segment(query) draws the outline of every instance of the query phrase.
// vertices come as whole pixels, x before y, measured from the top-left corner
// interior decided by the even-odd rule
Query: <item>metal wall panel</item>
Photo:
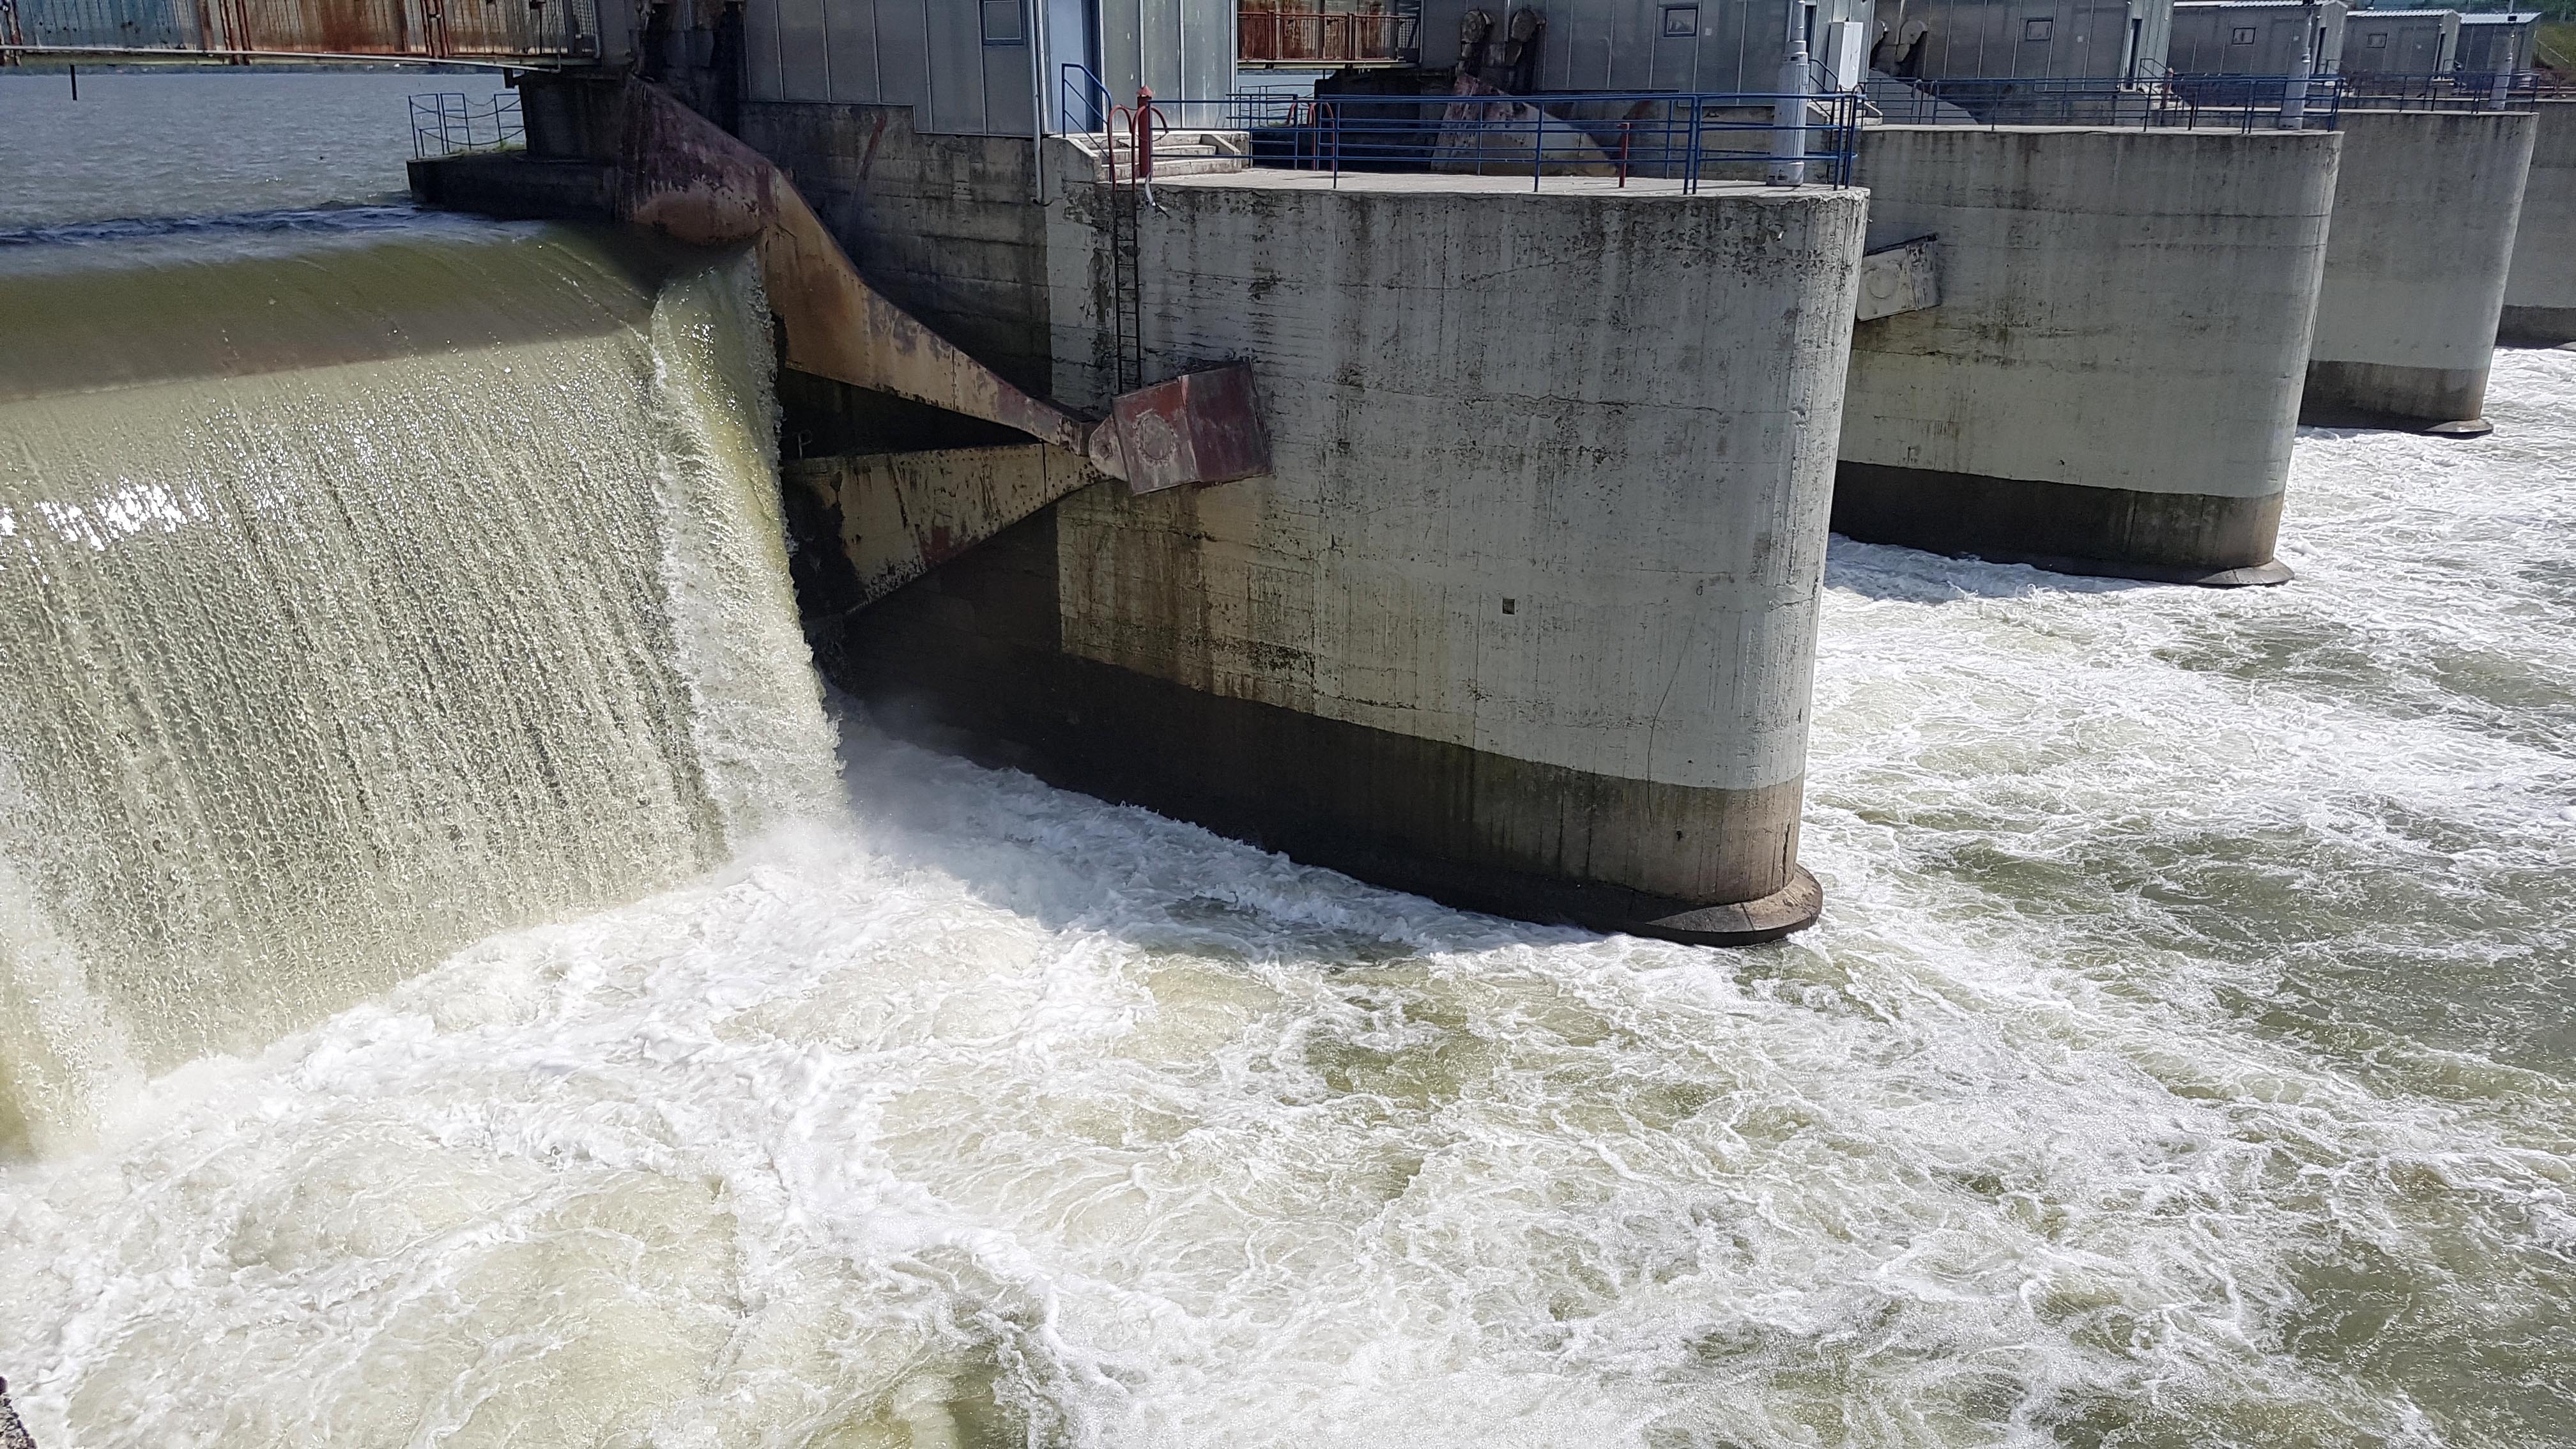
[[[1132,97],[1141,80],[1143,36],[1141,0],[1099,0],[1099,38],[1098,75],[1112,97],[1123,103]]]
[[[1776,87],[1792,0],[1697,0],[1691,17],[1696,32],[1688,39],[1663,36],[1667,7],[1686,0],[1562,0],[1539,6],[1547,19],[1537,74],[1539,88],[1552,91],[1626,91],[1769,92]],[[1482,8],[1501,24],[1508,23],[1509,0],[1423,0],[1420,62],[1433,68],[1458,63],[1460,24],[1467,9]],[[1870,19],[1870,0],[1815,0],[1815,55],[1820,59],[1827,25],[1838,21]]]
[[[828,99],[832,91],[826,39],[826,8],[831,0],[777,0],[775,23],[777,35],[776,52],[781,95],[797,99]]]
[[[1020,43],[1008,45],[983,44],[979,28],[981,123],[978,129],[988,134],[1027,135],[1031,129],[1034,99],[1030,57],[1034,23],[1029,13],[1033,0],[1013,0],[1018,12]]]
[[[872,95],[845,92],[833,98],[845,102],[922,106],[928,101],[932,71],[927,5],[951,0],[826,0],[831,4],[874,9],[877,63]]]
[[[1131,104],[1139,85],[1150,87],[1161,101],[1211,100],[1229,95],[1235,85],[1235,0],[1099,0],[1095,71],[1117,104]],[[1084,58],[1077,36],[1050,34],[1051,65]],[[1172,111],[1171,121],[1184,126],[1219,124],[1220,115]]]
[[[2458,14],[2448,11],[2357,10],[2348,19],[2343,56],[2343,71],[2356,75],[2382,74],[2427,75],[2450,69],[2458,25]]]
[[[2504,15],[2462,15],[2456,36],[2454,56],[2457,69],[2470,73],[2520,72],[2529,70],[2537,16],[2525,13],[2509,18]]]
[[[1031,127],[1036,85],[1043,85],[1050,108],[1059,105],[1060,63],[1092,65],[1121,104],[1131,100],[1139,83],[1170,99],[1220,98],[1232,92],[1235,75],[1235,0],[1002,0],[1018,6],[1018,40],[986,44],[983,0],[747,0],[748,95],[757,100],[914,106],[916,126],[927,132],[1026,136]],[[1032,76],[1030,50],[1038,5],[1047,8],[1043,75]],[[1173,116],[1180,125],[1216,124],[1220,117]],[[99,0],[41,0],[65,6]]]
[[[2150,74],[2164,61],[2171,34],[2171,0],[1897,0],[1880,8],[1881,35],[1904,36],[1915,25],[1926,27],[1918,72],[1924,78],[2114,78],[2132,74],[2131,26],[2136,23],[2135,73]],[[1895,57],[1882,51],[1882,69],[1895,66]]]
[[[745,97],[753,101],[781,101],[792,99],[785,92],[779,43],[777,5],[769,3],[747,4],[745,15],[745,39],[746,61]]]
[[[915,124],[925,132],[986,133],[984,109],[985,76],[979,0],[946,0],[942,3],[916,0],[924,19],[927,72],[927,98]]]
[[[1543,44],[1539,86],[1552,90],[1605,89],[1613,72],[1614,37],[1608,25],[1581,23],[1587,14],[1601,9],[1600,0],[1576,0],[1570,4],[1548,7],[1552,27],[1560,17],[1567,22],[1565,44]],[[1454,64],[1457,56],[1458,29],[1464,6],[1445,7],[1436,38],[1426,37],[1423,49],[1426,62],[1435,53],[1441,57],[1439,64]],[[1504,6],[1489,7],[1499,22],[1507,20]]]
[[[2270,3],[2242,0],[2186,0],[2174,7],[2167,63],[2173,71],[2185,74],[2282,75],[2294,71],[2306,46],[2307,9],[2295,0],[2274,0]],[[2336,0],[2327,0],[2316,12],[2318,28],[2325,32],[2315,66],[2320,73],[2337,70],[2347,8]],[[2255,32],[2251,43],[2237,43],[2235,33],[2249,28]]]
[[[1068,89],[1062,68],[1071,63],[1098,73],[1098,9],[1093,0],[1047,0],[1047,23],[1045,33],[1047,99],[1053,124],[1062,129],[1088,129],[1099,123],[1099,98],[1080,80]]]
[[[831,0],[822,0],[827,12],[825,43],[831,86],[825,99],[846,102],[882,94],[878,66],[877,5],[833,5]]]

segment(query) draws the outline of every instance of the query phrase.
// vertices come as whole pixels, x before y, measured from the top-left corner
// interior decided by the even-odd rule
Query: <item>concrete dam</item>
[[[291,6],[162,17],[153,47],[243,64],[149,75],[78,6],[16,0],[0,29],[0,115],[42,142],[0,159],[0,1280],[0,1442],[938,1444],[2547,1443],[2565,1424],[2554,1326],[2576,1302],[2562,1249],[2570,742],[2564,467],[2576,373],[2549,320],[2559,101],[2518,60],[2426,77],[2159,71],[2164,15],[2103,42],[2077,13],[1822,4],[1801,32],[1759,6],[1353,7],[1128,3],[593,5],[309,36]],[[408,102],[413,162],[200,216],[86,195],[81,169],[175,164],[80,136],[195,132],[209,174],[236,145],[174,96],[256,95],[314,156]],[[506,68],[508,81],[259,70],[314,53]]]

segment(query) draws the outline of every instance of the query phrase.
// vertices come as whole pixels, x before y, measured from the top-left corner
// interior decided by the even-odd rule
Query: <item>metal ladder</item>
[[[1143,212],[1154,207],[1152,192],[1154,133],[1162,118],[1148,89],[1140,88],[1135,107],[1114,107],[1104,131],[1104,155],[1109,180],[1107,216],[1114,374],[1113,393],[1125,393],[1144,384],[1143,308],[1141,289],[1141,228]],[[1126,117],[1130,160],[1122,175],[1119,157],[1119,117]]]

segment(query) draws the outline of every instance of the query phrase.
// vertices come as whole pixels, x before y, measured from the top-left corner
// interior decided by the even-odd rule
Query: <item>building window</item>
[[[2231,45],[2250,45],[2255,43],[2257,36],[2256,26],[2233,27],[2231,34]]]
[[[2047,41],[2051,39],[2053,28],[2053,19],[2048,17],[2036,17],[2025,19],[2022,38],[2026,41]]]
[[[1662,36],[1669,38],[1694,38],[1698,32],[1698,7],[1694,5],[1667,5],[1662,10]]]
[[[981,0],[982,39],[985,46],[1016,46],[1025,42],[1022,0]]]
[[[2387,48],[2388,32],[2372,32],[2367,35],[2366,46],[2370,49],[2383,49]]]

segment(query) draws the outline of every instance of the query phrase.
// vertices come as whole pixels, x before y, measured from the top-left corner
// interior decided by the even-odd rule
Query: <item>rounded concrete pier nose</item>
[[[2345,111],[2339,123],[2343,141],[2335,179],[2333,214],[2301,404],[2302,423],[2473,437],[2487,430],[2480,419],[2534,145],[2536,119],[2528,112]]]
[[[2296,576],[2289,566],[2275,559],[2259,565],[2217,571],[2204,576],[2185,581],[2195,586],[2219,588],[2276,586],[2288,583]]]
[[[2576,99],[2530,102],[2538,127],[2518,220],[2513,235],[2513,254],[2496,338],[2500,345],[2530,347],[2576,346]]]
[[[2483,416],[2469,419],[2438,423],[2422,429],[2429,436],[2457,439],[2467,439],[2485,436],[2493,432],[2493,424]]]
[[[1631,934],[1675,941],[1683,944],[1732,947],[1772,942],[1816,923],[1823,907],[1823,888],[1804,867],[1792,867],[1789,884],[1771,894],[1748,902],[1703,907],[1622,926]]]
[[[2169,566],[2106,559],[2058,557],[2043,555],[1998,555],[1987,550],[1957,555],[2001,563],[2018,563],[2052,572],[2084,577],[2109,578],[2204,588],[2270,587],[2288,583],[2295,577],[2293,569],[2276,558],[2249,565],[2221,567]]]

